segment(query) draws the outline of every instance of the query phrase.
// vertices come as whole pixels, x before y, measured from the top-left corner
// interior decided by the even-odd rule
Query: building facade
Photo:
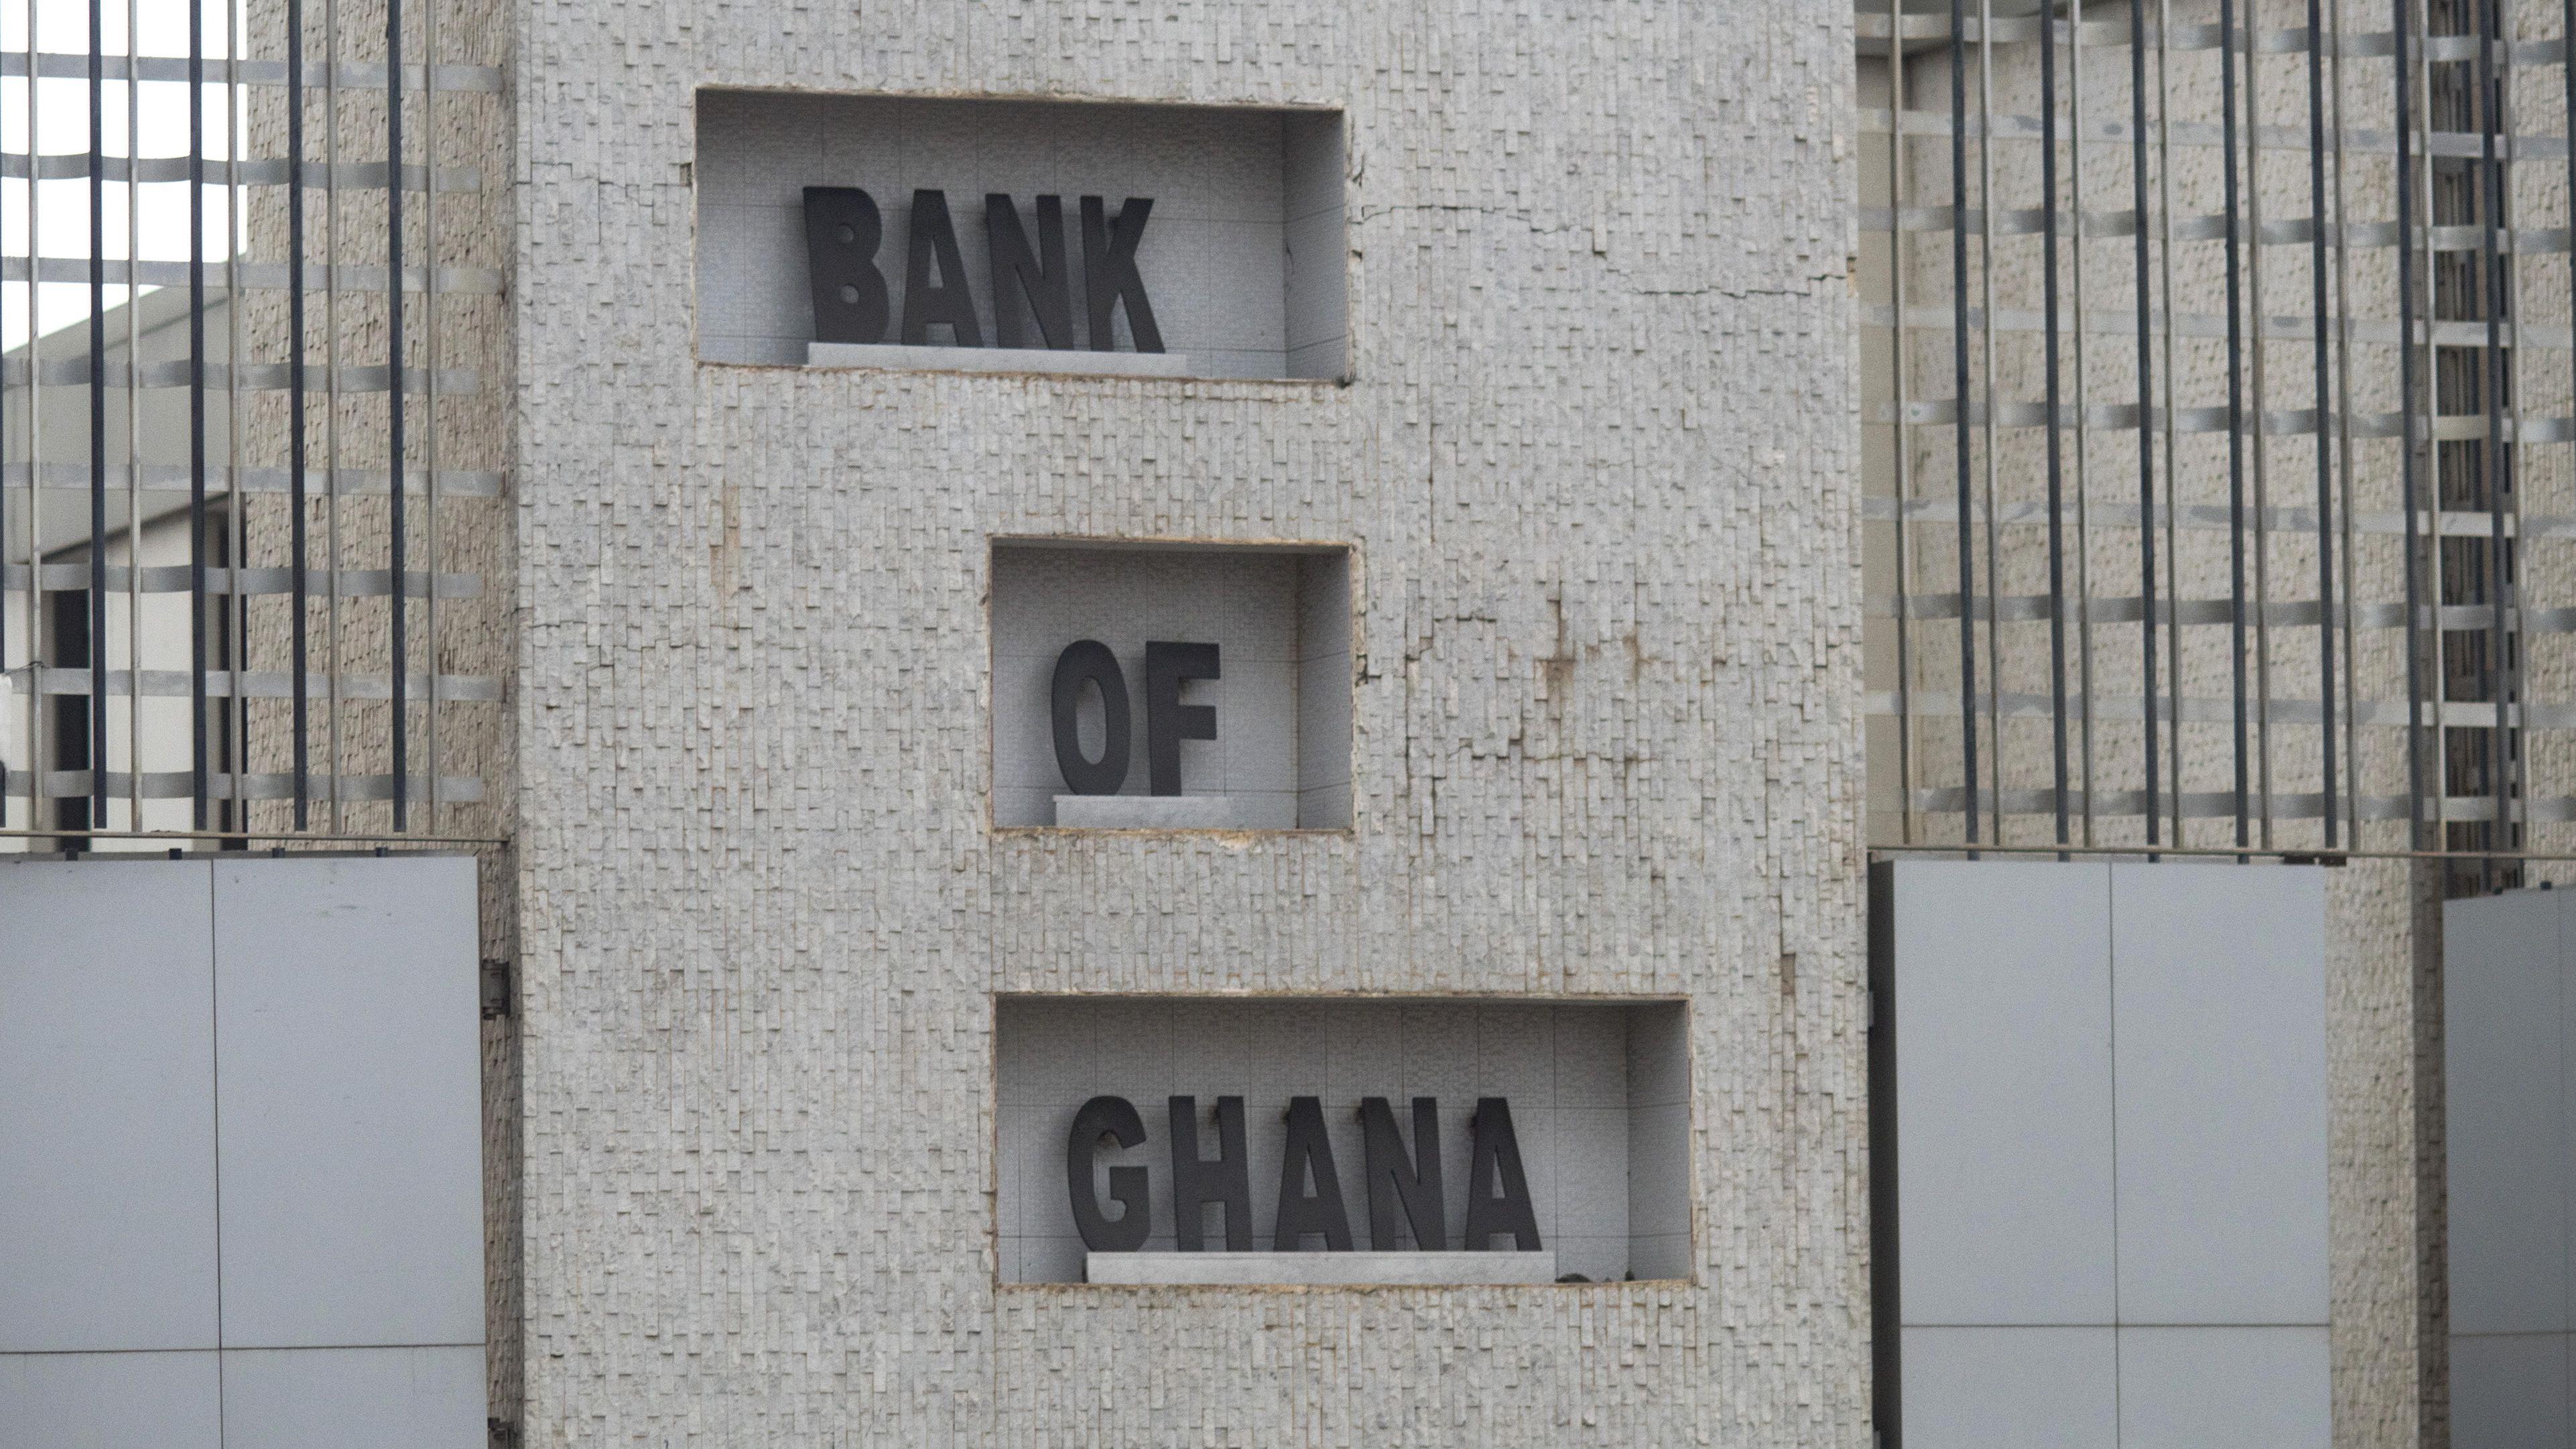
[[[66,1120],[140,1120],[54,1040],[117,1040],[121,962],[168,955],[192,1005],[163,1021],[209,1080],[149,1100],[232,1157],[216,1061],[278,1058],[275,1100],[356,1094],[322,1140],[389,1143],[479,1126],[480,1256],[314,1153],[304,1212],[383,1220],[329,1249],[482,1304],[482,1331],[332,1307],[328,1342],[243,1338],[262,1292],[232,1235],[296,1236],[273,1182],[225,1177],[168,1211],[203,1248],[207,1323],[84,1326],[85,1248],[0,1258],[35,1308],[0,1312],[0,1420],[83,1434],[101,1349],[171,1356],[151,1443],[692,1444],[1954,1444],[2451,1445],[2449,1079],[2511,1122],[2554,1066],[2445,1058],[2449,1010],[2498,1039],[2566,974],[2519,935],[2453,935],[2528,965],[2505,998],[2445,992],[2444,902],[2563,873],[2567,486],[2566,46],[2539,6],[1876,7],[1177,4],[757,6],[307,0],[199,11],[189,34],[49,7],[0,78],[29,235],[0,280],[35,315],[0,369],[0,738],[4,900],[55,910],[81,949],[0,944],[0,1164],[60,1157]],[[480,965],[479,1061],[394,1068],[406,1013],[463,1012],[466,936]],[[244,1026],[243,962],[343,1029],[306,1058]],[[83,1194],[155,1173],[138,1148],[1,1198],[79,1238]],[[284,1350],[448,1355],[325,1393],[255,1376]],[[2477,1262],[2514,1239],[2513,1136],[2477,1120]],[[136,896],[204,889],[214,934],[155,953]],[[2567,1434],[2462,1409],[2459,1449]],[[282,924],[226,928],[235,895]]]

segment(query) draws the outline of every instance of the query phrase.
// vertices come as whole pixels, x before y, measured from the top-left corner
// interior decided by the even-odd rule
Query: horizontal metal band
[[[239,569],[207,568],[205,591],[211,597],[238,592],[249,597],[294,594],[294,570],[283,566]],[[109,592],[154,595],[192,594],[190,565],[146,565],[138,581],[130,581],[127,566],[111,563],[104,570]],[[344,568],[339,571],[337,595],[342,598],[383,597],[389,593],[390,570]],[[46,563],[41,570],[41,586],[44,591],[80,592],[89,588],[92,577],[88,563]],[[436,574],[436,597],[441,600],[480,598],[483,586],[480,574],[455,572]],[[332,575],[326,567],[308,567],[306,595],[319,598],[332,597]],[[430,598],[430,573],[406,569],[404,595],[409,598]],[[28,587],[28,566],[15,563],[0,570],[0,588],[22,591]]]
[[[2149,812],[2144,790],[2069,790],[2068,810],[2098,819],[2139,818]],[[2172,792],[2160,790],[2154,813],[2167,818],[2178,803],[2184,819],[2234,819],[2238,798],[2230,791],[2185,791],[2177,801]],[[2250,791],[2243,802],[2248,815],[2275,819],[2317,819],[2323,817],[2323,792],[2274,792],[2267,797]],[[2000,794],[1989,788],[1976,791],[1980,814],[2054,815],[2055,791],[2043,788],[2001,790]],[[2410,817],[2411,796],[2365,794],[2355,801],[2338,793],[2340,813],[2351,819],[2404,821]],[[2556,797],[2513,801],[2512,818],[2533,823],[2576,822],[2576,798]],[[1959,787],[1917,789],[1911,793],[1914,810],[1929,814],[1959,814],[1965,811],[1969,792]],[[2493,820],[2496,802],[2489,796],[2449,796],[2440,801],[2442,821],[2469,823]]]
[[[286,290],[292,282],[286,262],[215,262],[199,265],[210,306],[233,284],[246,291]],[[305,268],[304,284],[308,292],[383,292],[386,268],[381,263],[346,263],[331,265],[311,261]],[[190,283],[190,263],[172,260],[145,260],[136,265],[114,258],[103,262],[96,272],[104,285],[182,287]],[[490,267],[438,267],[437,291],[452,295],[498,295],[505,289],[501,271]],[[93,273],[87,258],[50,256],[40,259],[35,269],[36,281],[87,284]],[[30,270],[27,257],[0,257],[0,281],[26,281]],[[407,292],[423,292],[428,278],[423,268],[416,265],[403,268],[404,287]]]
[[[344,467],[330,470],[309,468],[305,471],[306,489],[311,496],[381,496],[390,492],[385,468]],[[284,494],[290,492],[290,470],[282,468],[246,468],[234,473],[219,464],[209,464],[205,473],[209,494]],[[503,475],[497,471],[441,470],[436,475],[436,495],[443,498],[494,498],[501,494]],[[188,493],[194,486],[190,464],[144,464],[135,486],[147,494]],[[49,462],[38,465],[43,488],[86,493],[92,486],[92,470],[85,463]],[[0,486],[24,488],[29,480],[27,462],[0,464]],[[98,470],[111,492],[120,494],[129,486],[129,468],[120,463]],[[404,493],[417,496],[427,492],[429,477],[423,470],[411,469],[404,472]]]
[[[1925,137],[1951,135],[1953,119],[1946,110],[1910,110],[1894,116],[1886,107],[1857,107],[1858,129],[1864,135],[1884,139],[1894,126],[1900,135]],[[2224,128],[2216,123],[2178,120],[2158,125],[2148,144],[2156,149],[2219,148],[2226,144]],[[2482,158],[2487,139],[2475,132],[2419,131],[2410,149],[2416,157]],[[2038,116],[2000,113],[1981,123],[1973,113],[1966,120],[1966,134],[2006,140],[2044,141],[2048,133]],[[2305,154],[2310,150],[2305,126],[2266,125],[2238,128],[2238,147]],[[2502,133],[2495,137],[2498,159],[2565,159],[2568,144],[2563,136]],[[2328,152],[2339,148],[2348,154],[2393,156],[2397,149],[2395,132],[2363,128],[2328,131]],[[2059,143],[2132,143],[2129,120],[2122,118],[2087,120],[2081,127],[2063,123],[2056,132]]]
[[[2106,625],[2143,622],[2146,612],[2143,596],[2067,595],[2058,610],[2067,622]],[[2047,622],[2053,610],[2049,594],[1978,596],[1972,616],[1978,621]],[[2238,613],[2230,599],[2174,600],[2158,599],[2154,613],[2158,622],[2188,626],[2233,624]],[[2456,632],[2484,630],[2494,626],[2497,612],[2487,605],[2464,604],[2418,607],[2418,627]],[[2576,633],[2576,608],[2506,609],[2502,612],[2505,629],[2535,633]],[[2322,613],[2316,600],[2273,600],[2245,611],[2245,618],[2281,627],[2317,627]],[[1907,618],[1918,620],[1957,620],[1962,614],[1957,592],[1907,594]],[[2354,628],[2395,629],[2406,627],[2406,606],[2392,603],[2357,603],[2353,606]],[[1884,594],[1870,596],[1864,605],[1869,618],[1894,619],[1896,599]],[[2343,627],[2340,602],[2333,607],[2335,627]]]
[[[1958,209],[1945,206],[1859,207],[1860,225],[1865,233],[1951,234]],[[2094,240],[2135,237],[2138,213],[2133,209],[2075,211],[2068,208],[2057,211],[2054,221],[2070,239],[2078,234]],[[2499,255],[2563,255],[2569,247],[2567,227],[2499,228],[2493,242]],[[2484,254],[2489,243],[2484,226],[2472,224],[2417,225],[2413,227],[2415,244],[2439,253]],[[2273,246],[2312,246],[2317,228],[2309,217],[2255,223],[2240,216],[2235,231],[2241,242]],[[2326,243],[2353,249],[2387,249],[2398,245],[2398,227],[2392,222],[2329,223],[2324,227]],[[1997,209],[1993,214],[1993,236],[2043,235],[2052,218],[2044,207]],[[2229,234],[2225,213],[2198,213],[2174,217],[2171,234],[2175,241],[2222,241]],[[1966,228],[1972,235],[1985,235],[1988,213],[1972,206],[1964,214]]]
[[[1892,717],[1957,718],[1960,712],[1956,686],[1946,689],[1917,687],[1908,697],[1911,711],[1899,711],[1896,691],[1871,691],[1864,696],[1867,714]],[[2471,732],[2492,731],[2497,723],[2493,701],[2424,701],[2419,707],[2424,725]],[[1986,691],[1978,690],[1972,712],[1983,718],[1998,714],[2005,720],[2053,720],[2053,697],[2045,693],[2005,691],[1999,695],[2000,710],[1989,710]],[[2576,729],[2576,705],[2535,703],[2506,709],[2507,729]],[[2406,701],[2363,700],[2352,711],[2355,725],[2406,727],[2411,723]],[[2264,709],[2271,724],[2320,725],[2323,717],[2317,700],[2274,697]],[[2226,724],[2234,722],[2233,701],[2222,697],[2184,697],[2178,715],[2184,723]],[[2144,715],[2138,695],[2095,692],[2091,699],[2090,719],[2140,721]],[[2070,691],[2067,708],[2069,721],[2087,718],[2084,698]],[[2166,722],[2176,718],[2175,701],[2169,696],[2158,697],[2156,717]],[[2250,716],[2259,706],[2251,693],[2245,701]]]
[[[37,676],[38,692],[50,696],[83,696],[91,694],[90,670],[44,666],[19,666],[5,672],[13,688],[24,695],[30,675]],[[434,702],[493,703],[502,699],[500,682],[492,676],[439,675]],[[291,699],[294,695],[294,676],[290,671],[253,670],[240,673],[240,697],[247,699]],[[192,674],[185,670],[142,670],[142,698],[192,698]],[[390,700],[390,676],[383,673],[342,673],[336,694],[343,700]],[[406,673],[406,697],[415,702],[433,702],[431,676],[423,670]],[[106,694],[116,698],[135,698],[133,671],[113,670],[106,672]],[[209,698],[234,698],[233,671],[208,670],[206,689]],[[311,670],[305,675],[307,697],[319,699],[334,693],[330,674]]]
[[[443,62],[427,73],[418,63],[403,66],[404,87],[418,93],[431,81],[438,92],[501,94],[505,88],[503,72],[498,67]],[[103,79],[122,82],[130,76],[145,83],[190,83],[191,60],[175,56],[138,56],[130,63],[124,55],[103,55],[98,59]],[[302,83],[309,89],[385,89],[387,74],[385,64],[308,59]],[[207,58],[197,61],[204,84],[286,85],[287,67],[285,60]],[[41,52],[36,57],[36,75],[41,79],[88,80],[90,60],[86,54]],[[0,53],[0,77],[23,78],[29,71],[25,52]]]
[[[2411,344],[2483,349],[2488,338],[2484,320],[2445,320],[2429,323],[2417,318],[2410,339]],[[2149,334],[2224,341],[2228,334],[2223,315],[2183,310],[2150,318]],[[2570,328],[2564,324],[2498,322],[2496,335],[2500,344],[2564,350],[2570,346]],[[2317,330],[2312,315],[2272,314],[2257,318],[2244,335],[2268,340],[2313,341]],[[1946,303],[1909,305],[1903,314],[1907,332],[1928,337],[1947,336],[1957,324],[1956,308]],[[2079,319],[2087,335],[2134,337],[2139,329],[2135,312],[2126,310],[2089,308]],[[2347,317],[2337,331],[2355,342],[2395,345],[2401,335],[2398,321]],[[1993,330],[2003,333],[2043,333],[2044,315],[2037,310],[2004,307],[1993,311]],[[1886,332],[1897,324],[1897,309],[1885,303],[1865,303],[1859,308],[1863,326]],[[1973,305],[1966,310],[1971,332],[1986,328],[1986,309]],[[2061,321],[2061,333],[2072,330],[2072,322]]]
[[[299,174],[305,187],[356,190],[385,189],[387,168],[383,161],[353,161],[329,164],[308,159],[298,171],[285,158],[260,158],[228,162],[209,160],[197,163],[206,185],[284,185]],[[97,157],[102,180],[116,184],[190,182],[192,160],[186,156],[129,158],[120,154]],[[40,153],[34,164],[37,180],[90,180],[91,153]],[[439,167],[436,172],[437,190],[443,193],[473,193],[481,191],[481,172],[471,168]],[[0,178],[25,179],[30,173],[27,153],[0,152]],[[402,190],[427,191],[431,173],[424,165],[408,163],[401,167]]]
[[[232,391],[236,371],[241,391],[283,391],[291,388],[291,369],[288,363],[252,363],[235,369],[218,361],[205,364],[205,387],[212,392]],[[192,385],[194,366],[184,359],[146,363],[133,370],[132,380],[149,389],[187,388]],[[91,363],[85,354],[42,360],[39,378],[46,387],[87,387]],[[387,391],[387,367],[345,365],[337,370],[337,390],[345,394]],[[470,395],[479,391],[480,373],[472,368],[440,368],[437,373],[437,391],[450,395]],[[25,357],[12,355],[0,360],[0,386],[17,387],[26,385],[28,370]],[[306,363],[304,386],[309,394],[331,390],[330,374],[322,363]],[[430,378],[427,369],[406,366],[402,376],[403,390],[411,394],[425,393]],[[104,371],[109,390],[123,390],[129,380],[127,365],[109,362]]]
[[[295,778],[292,774],[246,773],[237,777],[228,772],[209,771],[206,796],[213,800],[279,801],[295,799]],[[335,797],[344,802],[392,800],[395,777],[389,774],[330,775],[310,772],[307,777],[307,799],[327,802]],[[141,796],[147,800],[187,800],[195,797],[195,779],[191,771],[145,771],[141,777]],[[93,796],[93,774],[88,770],[44,772],[41,798],[80,799]],[[437,781],[439,803],[473,804],[483,800],[483,782],[475,776],[440,776]],[[134,792],[134,776],[122,771],[108,771],[105,790],[112,801],[130,799]],[[5,777],[5,793],[23,800],[37,780],[26,770],[9,770]],[[431,777],[412,776],[406,798],[421,804],[430,801]],[[236,777],[242,787],[238,796],[233,792]],[[277,839],[295,839],[292,833]]]
[[[2489,514],[2483,511],[2455,510],[2431,514],[2417,512],[2417,533],[2427,536],[2487,538],[2493,525]],[[2245,509],[2245,527],[2254,530],[2313,537],[2317,527],[2314,509],[2278,505],[2266,510]],[[2576,515],[2531,514],[2517,519],[2509,513],[2505,520],[2507,538],[2576,539]],[[1916,498],[1901,510],[1909,524],[1955,530],[1957,522],[1955,499]],[[2230,509],[2223,504],[2185,505],[2176,521],[2184,530],[2225,531],[2234,526]],[[2356,533],[2396,535],[2405,533],[2405,513],[2393,510],[2363,510],[2350,515]],[[2086,509],[2092,527],[2137,527],[2139,505],[2096,500]],[[2046,524],[2049,508],[2043,501],[2025,501],[1997,506],[1994,522],[2002,527]],[[1864,519],[1893,521],[1901,512],[1895,499],[1872,494],[1864,499]],[[2070,530],[2077,526],[2077,512],[2070,502],[2061,509],[2061,523]],[[2152,514],[2158,528],[2166,526],[2170,509],[2160,505]],[[1973,521],[1984,523],[1984,512],[1979,509]]]
[[[2314,409],[2245,410],[2243,434],[2249,437],[2295,437],[2318,432],[2320,417]],[[1863,422],[1875,424],[1951,425],[1957,421],[1958,409],[1954,400],[1940,399],[1906,403],[1901,416],[1892,403],[1882,403],[1868,408]],[[2499,418],[2492,426],[2503,441],[2543,443],[2576,440],[2576,417]],[[2418,416],[2417,438],[2435,441],[2485,441],[2490,435],[2490,423],[2482,414]],[[2230,432],[2229,410],[2223,407],[2176,408],[2172,415],[2174,431],[2185,434],[2214,434]],[[2050,419],[2044,402],[2005,402],[1992,408],[1994,426],[2003,430],[2044,429]],[[2134,405],[2095,405],[2083,408],[2083,420],[2089,427],[2111,432],[2136,431],[2142,411]],[[2397,438],[2404,434],[2402,414],[2356,412],[2349,417],[2350,430],[2358,437]],[[2075,407],[2060,405],[2057,424],[2061,431],[2076,427]],[[1985,424],[1989,410],[1982,401],[1969,407],[1970,426]],[[2153,426],[2163,427],[2163,410],[2150,410]],[[2343,425],[2340,414],[2325,418],[2330,431]]]
[[[1885,12],[1855,14],[1855,38],[1887,41],[1892,30],[1905,40],[1949,41],[1953,37],[1949,17],[1937,14],[1906,14],[1893,24]],[[2315,46],[2315,32],[2307,27],[2251,30],[2240,24],[2234,32],[2237,49],[2262,54],[2303,54]],[[2151,23],[2137,32],[2144,45],[2182,52],[2217,50],[2222,44],[2222,29],[2216,24],[2178,24],[2165,33]],[[2080,38],[2084,45],[2125,50],[2131,42],[2131,29],[2125,17],[2084,22],[2079,28],[2064,18],[2053,21],[2055,34],[2071,44]],[[2389,57],[2395,54],[2393,31],[2356,31],[2342,34],[2339,45],[2330,30],[2326,52],[2349,58]],[[2497,59],[2511,66],[2557,65],[2565,52],[2562,41],[2554,39],[2495,43]],[[2475,35],[2417,37],[2417,47],[2426,59],[2437,62],[2475,60],[2481,47]],[[1991,32],[1996,43],[2038,40],[2037,16],[1994,17]],[[1958,37],[1972,44],[1981,41],[1985,33],[1978,17],[1963,17]]]

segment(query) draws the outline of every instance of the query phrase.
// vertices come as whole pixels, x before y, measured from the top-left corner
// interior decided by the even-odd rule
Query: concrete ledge
[[[806,360],[811,367],[875,368],[992,373],[1035,373],[1145,377],[1191,377],[1188,354],[1122,352],[809,342]]]
[[[1266,795],[1060,795],[1055,796],[1055,825],[1062,828],[1129,829],[1218,829],[1241,830],[1295,828],[1293,813],[1282,821],[1276,802]],[[1293,796],[1284,802],[1293,812]]]
[[[1527,1252],[1094,1252],[1086,1254],[1086,1281],[1093,1284],[1255,1286],[1460,1285],[1550,1284],[1559,1276],[1555,1251]]]

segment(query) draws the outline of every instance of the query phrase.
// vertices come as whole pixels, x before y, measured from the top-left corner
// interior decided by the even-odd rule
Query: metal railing
[[[1860,13],[1862,282],[1873,841],[1893,845],[2395,852],[2454,856],[2455,884],[2494,883],[2519,858],[2576,851],[2576,249],[2570,249],[2570,0],[2067,0],[2059,7],[1941,0]]]
[[[17,49],[0,55],[0,109],[13,132],[0,159],[0,284],[11,330],[0,372],[0,668],[11,690],[0,720],[8,846],[91,845],[106,837],[415,837],[492,828],[478,808],[504,657],[481,584],[500,534],[500,248],[484,194],[502,72],[466,59],[483,37],[440,33],[452,0],[182,0],[146,11],[140,0],[26,1]]]

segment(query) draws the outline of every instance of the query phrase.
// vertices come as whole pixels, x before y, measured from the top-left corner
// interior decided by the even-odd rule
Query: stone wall
[[[1862,1444],[1867,1443],[1858,589],[1849,11],[1841,7],[1264,4],[998,6],[915,0],[853,10],[677,2],[523,6],[516,40],[520,810],[526,1443]],[[1693,1028],[1697,1264],[1689,1284],[1275,1292],[996,1283],[993,994],[1070,991],[1682,996]],[[935,376],[708,364],[692,359],[693,116],[699,86],[1340,106],[1347,110],[1352,383]],[[989,821],[988,540],[996,534],[1318,542],[1354,549],[1353,830],[1294,834],[996,834]]]

